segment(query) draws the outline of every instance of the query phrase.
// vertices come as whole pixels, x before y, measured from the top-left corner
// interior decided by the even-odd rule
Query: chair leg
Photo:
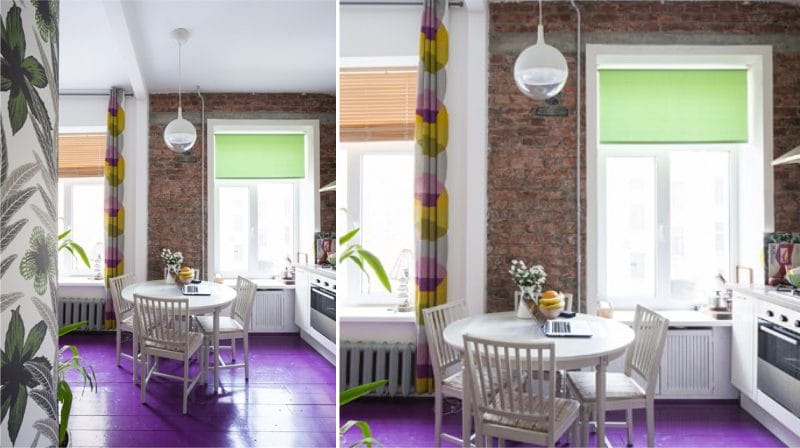
[[[243,340],[244,358],[245,378],[247,382],[249,378],[249,334],[245,332]]]
[[[580,415],[576,419],[572,426],[570,445],[572,447],[576,446],[580,446]]]
[[[437,448],[441,447],[442,416],[443,412],[443,399],[441,391],[437,390],[435,393],[435,429],[434,427],[435,435],[435,447]]]
[[[632,448],[633,444],[633,409],[627,409],[626,412],[627,439],[627,446]]]
[[[654,413],[654,400],[651,398],[646,401],[646,412],[647,434],[647,443],[648,447],[655,447],[654,438],[654,422],[655,418]]]
[[[149,376],[147,374],[149,370],[149,357],[146,355],[142,357],[142,363],[140,367],[141,373],[140,398],[140,402],[145,405],[146,399],[146,388]]]
[[[589,423],[590,413],[588,405],[582,405],[580,410],[581,428],[581,446],[588,446]]]
[[[189,379],[188,381],[189,358],[187,355],[184,359],[183,380],[183,409],[182,407],[183,414],[187,414],[188,385]]]
[[[231,359],[232,363],[235,363],[236,359],[236,338],[231,338]]]
[[[117,326],[116,331],[116,365],[120,367],[120,362],[121,342],[121,331],[119,327],[120,326]]]
[[[133,375],[132,373],[134,385],[140,380],[137,377],[137,369],[141,369],[141,359],[139,356],[139,347],[138,340],[136,332],[133,332],[133,348],[132,352],[133,356],[133,362],[132,367]]]

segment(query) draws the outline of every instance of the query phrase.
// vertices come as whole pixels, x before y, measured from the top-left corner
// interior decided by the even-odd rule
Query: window
[[[239,275],[262,277],[278,275],[299,250],[301,184],[306,176],[306,133],[238,131],[215,133],[214,140],[214,238],[213,247],[215,272],[229,278]]]
[[[601,193],[601,251],[604,255],[601,267],[601,296],[620,304],[654,302],[666,306],[702,302],[712,289],[717,273],[729,278],[732,270],[731,227],[731,201],[732,145],[710,145],[688,149],[679,145],[647,145],[634,147],[601,147],[600,163],[604,189]]]
[[[599,71],[599,227],[599,296],[625,308],[640,303],[661,307],[681,307],[703,302],[715,290],[717,274],[730,278],[734,262],[733,228],[735,155],[747,140],[747,70],[690,70],[603,69]]]
[[[217,268],[224,277],[232,277],[238,275],[269,275],[278,274],[281,268],[287,264],[287,257],[291,259],[296,250],[297,219],[296,212],[298,198],[296,181],[288,180],[217,180],[216,185],[217,191],[216,210],[218,226],[218,234],[216,252],[218,256]]]
[[[105,243],[104,206],[104,180],[103,175],[106,138],[105,134],[59,134],[58,222],[59,234],[68,229],[72,230],[69,236],[84,249],[91,263],[98,266],[102,269]],[[94,275],[93,271],[65,250],[58,253],[59,277],[82,276]]]
[[[343,170],[347,188],[342,196],[347,204],[346,226],[339,226],[339,233],[359,227],[359,243],[378,257],[389,275],[394,289],[398,282],[391,278],[393,267],[401,258],[409,257],[409,299],[413,300],[415,271],[414,266],[414,137],[417,77],[417,67],[397,66],[393,67],[371,67],[343,68],[340,74],[340,138],[343,143],[340,147],[338,165],[347,167]],[[349,262],[339,270],[347,275],[341,276],[336,287],[345,292],[339,296],[355,305],[385,303],[396,303],[399,299],[390,296],[368,268],[369,276],[363,273],[353,264]]]
[[[359,198],[357,207],[352,207],[349,211],[356,227],[360,228],[360,242],[368,250],[374,253],[381,261],[390,276],[393,265],[404,250],[413,252],[414,246],[413,174],[414,170],[414,142],[398,142],[364,143],[348,145],[354,183],[351,186],[354,197]],[[386,291],[377,280],[366,276],[349,264],[347,268],[355,276],[352,289],[348,293],[364,296],[386,296]],[[409,285],[413,291],[414,269],[412,259],[409,275]]]

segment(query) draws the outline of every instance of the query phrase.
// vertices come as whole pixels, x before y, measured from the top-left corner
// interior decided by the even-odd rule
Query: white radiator
[[[251,324],[251,332],[273,333],[296,332],[297,328],[294,322],[294,291],[290,289],[275,289],[273,290],[258,290],[255,296],[252,313]]]
[[[104,329],[104,298],[59,298],[57,314],[60,327],[82,321],[88,321],[88,323],[74,331],[99,331]]]
[[[374,391],[372,395],[389,396],[408,396],[415,393],[414,379],[415,357],[415,344],[406,343],[370,342],[357,342],[345,341],[340,344],[339,370],[340,374],[340,388],[345,389],[380,380],[388,380],[388,385]]]
[[[713,394],[714,363],[712,358],[713,352],[713,338],[712,329],[669,329],[667,336],[659,374],[659,380],[660,396],[665,397],[673,396],[704,395]]]

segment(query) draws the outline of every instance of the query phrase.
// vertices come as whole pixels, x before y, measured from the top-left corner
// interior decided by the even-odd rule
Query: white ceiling
[[[194,90],[196,85],[206,92],[289,92],[334,93],[336,82],[336,1],[331,0],[110,0],[120,4],[129,34],[107,14],[108,5],[98,0],[61,0],[60,61],[60,90],[65,91],[105,90],[114,85],[131,89],[130,61],[123,61],[120,53],[129,54],[117,46],[120,39],[132,45],[144,83],[150,93],[177,91],[177,45],[170,35],[171,30],[180,27],[188,29],[192,35],[182,49],[183,75],[183,90]]]

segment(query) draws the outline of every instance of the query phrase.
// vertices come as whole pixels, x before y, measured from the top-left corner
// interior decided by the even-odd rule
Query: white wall
[[[133,272],[138,280],[144,280],[146,276],[147,248],[148,144],[148,99],[137,99],[127,95],[124,106],[125,112],[125,125],[123,154],[125,158],[124,204],[125,210],[125,273]],[[84,96],[62,95],[60,99],[59,128],[63,131],[106,127],[108,97],[103,95],[88,95]],[[81,286],[61,286],[58,291],[62,297],[99,297],[103,295],[103,287]]]
[[[485,312],[486,292],[486,167],[487,145],[487,18],[485,8],[451,7],[448,27],[450,38],[450,58],[447,68],[447,95],[445,101],[449,112],[450,122],[447,182],[450,201],[448,247],[448,295],[451,300],[466,298],[471,314]],[[340,11],[340,57],[345,58],[380,58],[417,57],[421,6],[341,6]]]

